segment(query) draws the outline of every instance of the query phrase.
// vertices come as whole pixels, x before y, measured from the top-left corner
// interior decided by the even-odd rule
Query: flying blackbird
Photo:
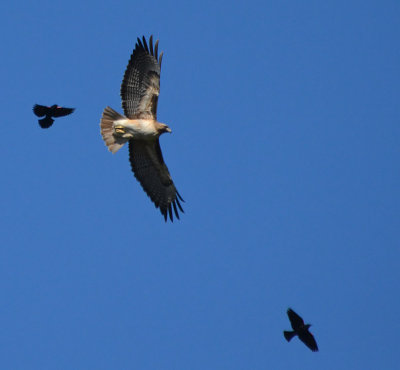
[[[318,351],[318,347],[316,342],[312,334],[308,330],[311,324],[305,324],[302,318],[290,308],[287,311],[287,312],[293,331],[283,331],[285,338],[289,342],[296,334],[302,342],[309,348],[314,352]]]
[[[41,117],[45,116],[45,118],[38,120],[39,123],[42,128],[48,128],[52,125],[54,121],[51,117],[60,117],[68,115],[72,113],[75,109],[73,108],[66,108],[55,105],[53,105],[50,107],[35,104],[33,108],[33,111],[36,116]]]

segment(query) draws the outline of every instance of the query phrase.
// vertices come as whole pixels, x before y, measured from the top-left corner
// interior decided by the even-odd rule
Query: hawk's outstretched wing
[[[138,38],[135,48],[132,54],[126,70],[124,76],[120,92],[122,100],[122,105],[125,115],[131,119],[135,118],[156,119],[157,113],[157,105],[160,88],[160,72],[163,52],[158,57],[158,39],[155,44],[153,49],[153,38],[151,35],[149,41],[149,47],[143,35],[142,41]]]
[[[181,212],[184,212],[180,204],[183,200],[175,187],[167,167],[163,159],[158,139],[156,140],[137,140],[133,139],[129,141],[130,163],[135,176],[142,186],[145,191],[158,209],[159,209],[167,222],[168,214],[172,222],[173,220],[172,208],[176,216],[179,219],[178,207]]]

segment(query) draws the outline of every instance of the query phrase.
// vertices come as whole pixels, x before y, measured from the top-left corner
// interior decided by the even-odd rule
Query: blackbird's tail
[[[283,333],[286,340],[289,342],[296,334],[294,331],[284,331]]]
[[[43,129],[47,129],[47,128],[51,127],[54,121],[51,117],[47,116],[45,118],[38,120],[39,124]]]

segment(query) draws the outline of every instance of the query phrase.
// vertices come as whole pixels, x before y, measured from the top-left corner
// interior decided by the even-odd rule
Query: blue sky
[[[195,2],[74,1],[8,2],[1,5],[2,56],[1,61],[2,141],[0,280],[0,356],[3,369],[379,369],[397,369],[399,323],[399,216],[400,64],[399,29],[400,3],[396,1],[209,1]],[[176,185],[186,202],[180,222],[165,223],[130,172],[127,147],[114,155],[108,152],[99,134],[99,121],[105,105],[122,112],[119,91],[122,78],[137,37],[151,34],[160,39],[160,50],[164,50],[158,118],[174,131],[160,139],[164,157]],[[289,306],[310,322],[321,351],[314,354],[296,339],[287,344],[281,332],[291,327],[285,313]],[[41,130],[31,109],[34,103],[75,107],[73,115],[58,119],[49,130]]]

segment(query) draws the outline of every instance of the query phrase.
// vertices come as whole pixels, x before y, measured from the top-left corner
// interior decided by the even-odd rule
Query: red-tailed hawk
[[[74,108],[66,108],[58,106],[56,104],[51,106],[51,107],[35,104],[33,108],[33,111],[36,116],[41,117],[45,116],[45,118],[38,120],[39,123],[42,128],[48,128],[52,125],[54,121],[51,117],[56,117],[54,118],[65,116],[70,114],[76,109]]]
[[[129,158],[134,175],[157,208],[159,208],[166,221],[168,217],[173,221],[173,212],[179,220],[178,207],[181,212],[183,211],[179,200],[183,201],[174,184],[163,158],[159,142],[159,135],[172,130],[166,125],[157,121],[157,105],[160,88],[160,73],[163,52],[158,57],[158,39],[155,43],[153,49],[153,39],[151,35],[148,46],[144,35],[142,41],[138,38],[123,78],[120,93],[125,117],[109,107],[105,108],[100,122],[101,134],[108,148],[112,153],[116,153],[125,143],[129,141]]]
[[[284,336],[287,341],[290,341],[296,334],[302,342],[309,348],[314,352],[318,351],[318,347],[315,339],[309,331],[310,324],[305,324],[302,318],[295,312],[290,308],[287,311],[287,312],[293,331],[284,331]]]

